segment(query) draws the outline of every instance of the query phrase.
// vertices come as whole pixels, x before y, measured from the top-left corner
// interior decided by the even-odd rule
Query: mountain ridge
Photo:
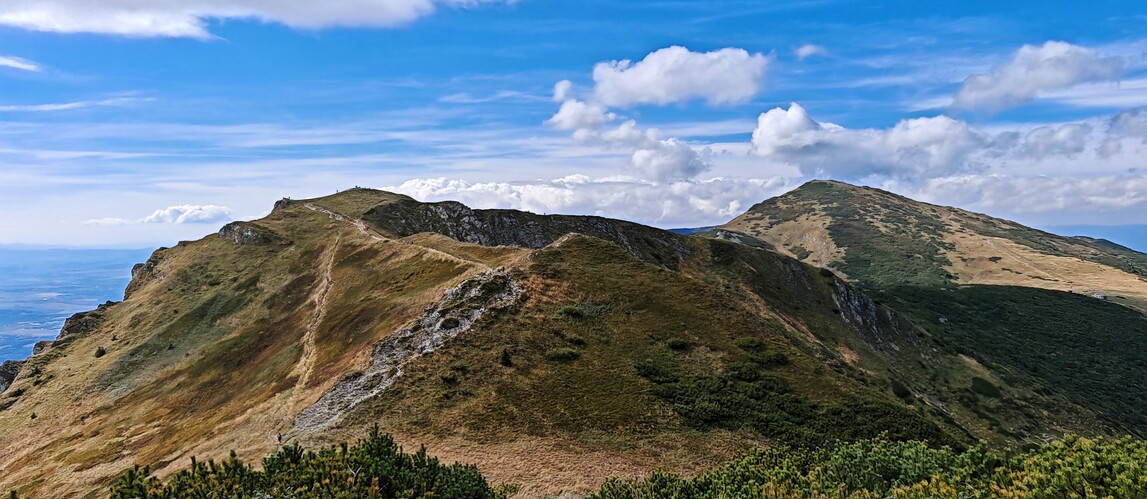
[[[1145,313],[1147,307],[1147,255],[1116,244],[1088,238],[1058,236],[1009,221],[950,207],[922,203],[882,190],[829,181],[812,181],[793,191],[752,206],[746,213],[720,227],[772,243],[778,250],[818,266],[833,268],[846,276],[856,274],[868,288],[907,282],[941,287],[964,284],[1014,285],[1101,295]],[[851,245],[858,249],[853,256],[847,252]]]
[[[442,458],[476,461],[485,475],[535,496],[593,488],[611,473],[637,477],[656,467],[695,473],[759,445],[777,442],[811,445],[890,432],[894,438],[918,438],[956,445],[978,438],[1013,446],[1063,432],[1114,434],[1134,420],[1110,427],[1100,405],[1010,374],[1015,366],[964,347],[919,318],[918,304],[886,301],[879,293],[742,237],[740,242],[684,235],[601,217],[544,216],[509,210],[473,210],[456,203],[419,203],[405,196],[367,189],[353,189],[318,199],[280,201],[265,219],[229,224],[212,236],[162,249],[134,268],[123,302],[107,304],[95,320],[28,358],[3,396],[8,405],[0,410],[0,488],[19,487],[24,494],[73,495],[107,485],[116,472],[138,462],[166,474],[191,456],[220,457],[229,449],[254,457],[274,448],[276,432],[293,442],[321,445],[349,439],[376,422],[408,444],[424,444]],[[1088,316],[1125,319],[1104,303]],[[1077,306],[1076,298],[1056,295],[1048,299]]]

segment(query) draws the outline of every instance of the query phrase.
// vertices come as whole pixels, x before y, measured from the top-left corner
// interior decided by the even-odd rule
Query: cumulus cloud
[[[150,215],[140,219],[107,218],[87,220],[84,225],[102,225],[107,226],[137,224],[203,224],[227,222],[231,220],[232,211],[228,207],[212,205],[178,205],[156,210]]]
[[[1125,150],[1124,142],[1141,145],[1147,144],[1147,108],[1136,108],[1119,112],[1107,122],[1107,134],[1099,149],[1101,157],[1109,158]]]
[[[568,97],[572,87],[572,82],[568,80],[563,80],[558,82],[554,85],[553,96],[553,102],[564,102]]]
[[[0,56],[0,67],[4,67],[26,71],[33,72],[41,71],[40,67],[37,63],[13,56]]]
[[[750,54],[743,49],[727,48],[710,52],[693,52],[684,47],[673,46],[650,53],[637,64],[627,60],[598,63],[593,70],[594,89],[584,100],[574,96],[573,84],[568,80],[560,81],[554,85],[553,100],[561,103],[558,111],[544,123],[558,130],[570,131],[574,142],[616,149],[632,149],[628,164],[631,173],[638,174],[649,180],[662,183],[686,180],[710,169],[710,165],[702,153],[678,138],[663,138],[657,129],[640,127],[631,118],[612,128],[602,129],[606,124],[621,118],[609,108],[626,107],[635,104],[667,104],[699,98],[715,105],[740,102],[749,99],[759,90],[768,59],[760,54]]]
[[[497,182],[476,183],[444,178],[413,179],[384,189],[406,194],[423,201],[456,200],[476,208],[509,208],[541,213],[556,213],[606,216],[666,227],[698,226],[722,223],[744,212],[750,205],[793,188],[784,179],[777,177],[758,179],[738,179],[724,178],[658,183],[627,177],[596,178],[583,175],[573,175],[553,180],[518,183]]]
[[[593,68],[594,96],[596,101],[611,107],[626,107],[636,104],[667,104],[699,98],[712,105],[733,104],[746,101],[757,93],[763,80],[768,58],[760,53],[752,54],[741,48],[726,48],[709,52],[694,52],[682,46],[672,46],[652,52],[636,63],[629,60],[612,61],[599,63]]]
[[[786,109],[776,108],[762,113],[752,134],[751,151],[759,158],[794,166],[806,176],[858,181],[890,181],[905,185],[941,178],[988,176],[1070,178],[1139,171],[1147,166],[1142,158],[1147,157],[1147,108],[1126,110],[1109,118],[1096,118],[1078,122],[987,131],[946,116],[905,119],[888,128],[847,128],[839,125],[817,122],[796,102]]]
[[[1147,108],[1141,107],[1122,111],[1113,116],[1108,123],[1109,135],[1112,138],[1122,138],[1133,137],[1142,140],[1147,140]]]
[[[608,121],[614,120],[615,115],[608,113],[604,107],[596,104],[591,104],[574,99],[570,99],[563,102],[558,111],[545,123],[559,130],[596,129]]]
[[[0,3],[0,24],[29,30],[66,33],[91,33],[151,37],[182,37],[209,38],[207,22],[219,19],[252,19],[304,29],[318,29],[332,27],[390,27],[403,24],[431,13],[439,6],[470,6],[499,0],[330,0],[321,2],[270,0],[128,0],[102,1],[79,0],[46,0],[42,1],[11,1]]]
[[[824,47],[812,44],[804,44],[794,50],[794,54],[800,61],[810,57],[827,55],[827,51]]]
[[[674,138],[661,139],[657,129],[641,129],[634,120],[628,120],[613,128],[602,130],[603,124],[616,119],[616,115],[606,111],[603,107],[574,99],[564,101],[557,113],[545,123],[557,129],[572,131],[571,137],[577,143],[593,145],[614,149],[632,149],[628,166],[632,172],[657,182],[672,182],[691,178],[709,169],[710,165],[699,152],[681,140]]]
[[[677,139],[671,138],[646,145],[635,150],[631,157],[630,165],[637,170],[644,173],[646,177],[665,182],[687,180],[709,169],[710,166],[695,149]]]
[[[1029,132],[1024,139],[1024,152],[1034,159],[1041,159],[1046,157],[1060,155],[1070,157],[1082,153],[1088,145],[1088,140],[1092,132],[1092,127],[1084,122],[1076,124],[1066,124],[1059,127],[1039,127]]]
[[[960,175],[932,179],[916,184],[900,184],[893,182],[884,186],[913,197],[928,201],[948,203],[1000,215],[1015,215],[1036,219],[1043,215],[1054,215],[1047,220],[1056,223],[1078,223],[1073,217],[1091,217],[1092,222],[1097,214],[1123,213],[1133,216],[1147,207],[1147,175],[1106,175],[1082,178],[1077,176],[1038,176],[1024,177],[1004,175]]]
[[[973,129],[966,123],[943,116],[903,120],[890,129],[849,129],[830,123],[820,123],[811,118],[802,106],[793,102],[788,109],[776,108],[761,114],[752,136],[753,151],[760,156],[797,165],[808,175],[825,174],[847,178],[857,178],[873,175],[904,176],[949,174],[969,167],[969,155],[990,145],[990,137]]]
[[[231,210],[223,206],[209,205],[178,205],[157,210],[149,216],[142,219],[142,223],[172,223],[177,224],[222,222],[230,220]]]
[[[1009,61],[993,68],[990,73],[970,76],[961,85],[954,96],[953,105],[958,108],[978,110],[997,111],[1023,104],[1039,96],[1041,92],[1063,89],[1087,82],[1114,81],[1122,75],[1127,63],[1122,57],[1104,57],[1093,50],[1059,41],[1049,41],[1039,46],[1025,45],[1019,49]]]

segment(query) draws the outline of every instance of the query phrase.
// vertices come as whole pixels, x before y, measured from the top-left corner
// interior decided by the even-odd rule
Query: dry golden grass
[[[506,442],[480,443],[457,437],[442,438],[431,435],[395,435],[396,440],[410,450],[424,443],[428,453],[445,462],[478,463],[479,470],[493,484],[513,484],[519,487],[516,498],[552,497],[571,494],[579,495],[595,491],[607,477],[635,479],[645,476],[654,470],[674,469],[688,477],[710,469],[715,465],[744,454],[752,448],[753,436],[725,431],[715,431],[674,438],[650,438],[622,451],[615,448],[595,449],[584,441],[548,437],[523,438]],[[599,435],[602,440],[610,439],[610,435]]]
[[[959,284],[976,284],[1020,286],[1071,292],[1088,295],[1101,295],[1112,301],[1147,314],[1147,282],[1139,277],[1109,266],[1077,258],[1044,254],[1025,246],[1003,238],[951,231],[945,239],[956,247],[946,255],[952,263],[947,270],[958,277]]]
[[[137,281],[131,298],[111,307],[100,329],[44,352],[29,363],[41,366],[38,378],[25,371],[15,387],[26,390],[17,403],[0,413],[0,489],[17,488],[34,496],[63,497],[104,488],[115,474],[137,462],[151,464],[160,475],[184,465],[189,457],[220,458],[232,449],[253,460],[275,447],[274,434],[287,428],[295,413],[313,402],[344,373],[363,363],[373,343],[418,315],[447,288],[488,267],[480,258],[499,265],[520,255],[512,248],[472,250],[464,259],[432,247],[443,240],[395,241],[364,231],[358,225],[291,204],[257,223],[291,242],[266,246],[239,246],[214,235],[166,250],[151,273]],[[336,204],[343,209],[362,209],[371,202],[372,191],[360,190]],[[108,353],[98,359],[93,352],[103,346]],[[445,249],[462,252],[455,243]]]
[[[750,235],[773,244],[777,251],[815,266],[826,267],[843,258],[844,250],[837,247],[828,232],[830,218],[820,213],[810,213],[795,220],[772,224],[762,224],[760,218],[749,212],[722,226],[727,229]],[[798,255],[793,248],[802,248],[810,253],[806,255]]]

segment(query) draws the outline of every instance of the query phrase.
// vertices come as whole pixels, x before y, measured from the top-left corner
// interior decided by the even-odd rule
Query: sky
[[[707,226],[733,219],[753,204],[819,177],[848,181],[1043,227],[1147,224],[1147,6],[1128,1],[900,2],[821,0],[782,2],[739,1],[367,0],[0,0],[0,244],[82,247],[151,247],[209,235],[228,221],[262,217],[277,199],[316,197],[359,185],[401,192],[425,201],[455,199],[477,208],[516,208],[541,213],[597,214],[663,227]]]

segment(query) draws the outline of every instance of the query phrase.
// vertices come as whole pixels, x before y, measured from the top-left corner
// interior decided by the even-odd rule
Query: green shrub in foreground
[[[111,489],[111,498],[251,497],[327,497],[331,498],[392,497],[494,498],[502,496],[490,487],[474,466],[441,464],[422,449],[413,454],[404,453],[389,436],[382,434],[375,426],[366,438],[349,447],[345,444],[316,452],[306,451],[297,445],[289,445],[263,459],[263,471],[256,471],[236,458],[235,454],[221,463],[192,461],[191,467],[177,472],[165,483],[151,476],[148,467],[135,466],[117,477]]]
[[[946,447],[930,447],[922,442],[895,442],[882,438],[858,441],[820,450],[772,448],[741,458],[689,481],[671,473],[655,472],[645,479],[636,481],[608,480],[591,499],[718,498],[983,498],[995,497],[1018,498],[1070,497],[1116,498],[1147,497],[1147,442],[1129,439],[1112,440],[1069,437],[1025,453],[1005,454],[990,450],[982,444],[959,453]]]

